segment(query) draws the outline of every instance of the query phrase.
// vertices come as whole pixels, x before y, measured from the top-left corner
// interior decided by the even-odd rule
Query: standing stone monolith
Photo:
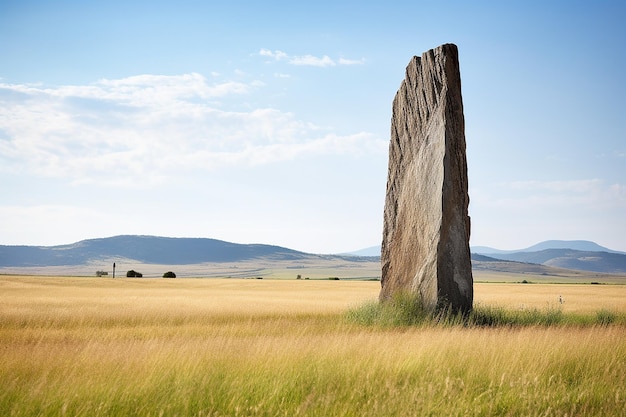
[[[393,101],[386,198],[384,213],[384,227],[381,256],[382,270],[380,300],[385,301],[398,292],[418,294],[426,308],[448,307],[455,312],[469,312],[473,307],[473,282],[469,244],[470,228],[468,187],[463,108],[457,46],[453,44],[444,44],[423,54],[421,58],[416,56],[408,64],[405,77]]]

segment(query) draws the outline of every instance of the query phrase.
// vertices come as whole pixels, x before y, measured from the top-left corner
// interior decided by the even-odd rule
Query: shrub
[[[176,278],[176,274],[173,272],[171,271],[169,271],[163,274],[163,278]]]
[[[126,275],[126,277],[137,277],[139,278],[143,276],[142,273],[134,271],[135,270],[129,270]]]
[[[617,318],[617,314],[611,311],[604,309],[601,310],[597,312],[596,313],[596,323],[603,326],[606,326],[615,322]]]
[[[434,318],[432,312],[425,308],[419,297],[409,293],[400,292],[393,295],[392,298],[383,302],[374,301],[367,303],[360,307],[350,310],[347,314],[349,320],[358,323],[368,325],[376,325],[384,327],[396,327],[422,325],[426,324],[430,320]]]

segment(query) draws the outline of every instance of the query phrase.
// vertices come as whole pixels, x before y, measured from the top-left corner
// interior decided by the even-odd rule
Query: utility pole
[[[117,264],[113,263],[113,278],[115,278],[115,269],[116,265]]]

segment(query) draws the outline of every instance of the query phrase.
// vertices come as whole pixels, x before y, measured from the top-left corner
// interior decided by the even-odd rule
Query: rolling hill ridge
[[[242,262],[261,259],[268,262],[297,261],[314,261],[322,259],[348,260],[354,262],[377,262],[380,257],[360,255],[377,253],[376,246],[363,251],[339,255],[315,255],[278,246],[262,244],[238,244],[215,239],[203,238],[174,238],[150,236],[124,235],[105,238],[84,240],[72,244],[53,246],[18,246],[0,245],[0,267],[46,267],[76,265],[86,265],[92,263],[113,262],[117,259],[131,260],[137,263],[148,264],[188,265],[206,263]],[[626,254],[608,249],[587,241],[546,241],[521,251],[501,251],[492,248],[478,247],[472,248],[472,260],[474,269],[482,269],[506,271],[511,269],[540,273],[550,273],[549,268],[565,269],[617,274],[626,273]],[[602,249],[597,251],[587,250],[591,248]],[[584,250],[570,248],[566,246],[573,246]],[[558,248],[550,248],[551,244]]]
[[[37,266],[79,265],[103,259],[125,258],[148,264],[162,264],[181,265],[208,262],[233,262],[259,258],[271,258],[279,260],[288,260],[300,258],[309,254],[277,246],[258,244],[237,244],[214,239],[202,238],[169,238],[165,237],[124,235],[106,238],[84,240],[73,244],[54,246],[0,246],[0,266],[18,267]]]
[[[557,268],[615,274],[626,273],[626,253],[617,251],[601,246],[594,242],[583,240],[548,240],[520,250],[505,251],[487,247],[472,247],[472,253],[500,260],[534,264]]]
[[[623,254],[626,255],[626,252],[621,252],[610,249],[591,241],[583,240],[547,240],[523,249],[513,250],[503,250],[482,246],[473,246],[470,252],[493,256],[501,254],[508,254],[524,252],[536,252],[551,249],[567,249],[586,252],[602,252]]]
[[[544,271],[531,265],[566,269],[604,273],[621,274],[626,273],[626,253],[609,249],[591,241],[581,240],[548,240],[520,250],[503,250],[482,246],[471,246],[472,260],[475,269],[488,269],[507,270],[514,266],[503,262],[514,262],[526,264],[528,266],[516,265],[515,270],[524,269],[528,271],[540,272]],[[380,253],[380,246],[363,249],[359,251],[351,252],[352,254],[371,253]]]
[[[619,253],[600,252],[590,251],[582,251],[570,249],[546,249],[534,252],[519,252],[507,254],[493,254],[488,256],[501,260],[543,265],[552,267],[577,270],[607,273],[626,273],[626,255]]]

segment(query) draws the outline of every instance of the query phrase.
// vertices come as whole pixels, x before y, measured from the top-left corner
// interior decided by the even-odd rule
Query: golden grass
[[[384,329],[359,326],[343,320],[343,311],[376,297],[380,283],[343,281],[216,280],[157,280],[76,278],[0,277],[0,415],[99,415],[234,416],[238,415],[383,416],[432,415],[621,415],[626,406],[626,329],[622,326],[585,326],[506,328],[420,328]],[[624,286],[509,284],[476,284],[476,301],[519,309],[520,303],[541,307],[564,297],[563,308],[592,313],[610,304],[615,311],[626,312]]]
[[[135,279],[40,277],[0,276],[0,296],[3,310],[11,307],[39,311],[42,306],[48,309],[48,313],[69,313],[73,315],[79,310],[84,313],[115,314],[143,315],[147,313],[161,312],[165,314],[289,313],[340,312],[352,305],[377,296],[380,283],[363,281],[225,279]]]
[[[522,308],[537,308],[542,309],[559,307],[565,313],[592,313],[602,309],[611,310],[617,312],[626,313],[626,285],[594,285],[572,284],[513,284],[475,283],[474,287],[475,291],[475,304],[498,306],[517,309]]]

